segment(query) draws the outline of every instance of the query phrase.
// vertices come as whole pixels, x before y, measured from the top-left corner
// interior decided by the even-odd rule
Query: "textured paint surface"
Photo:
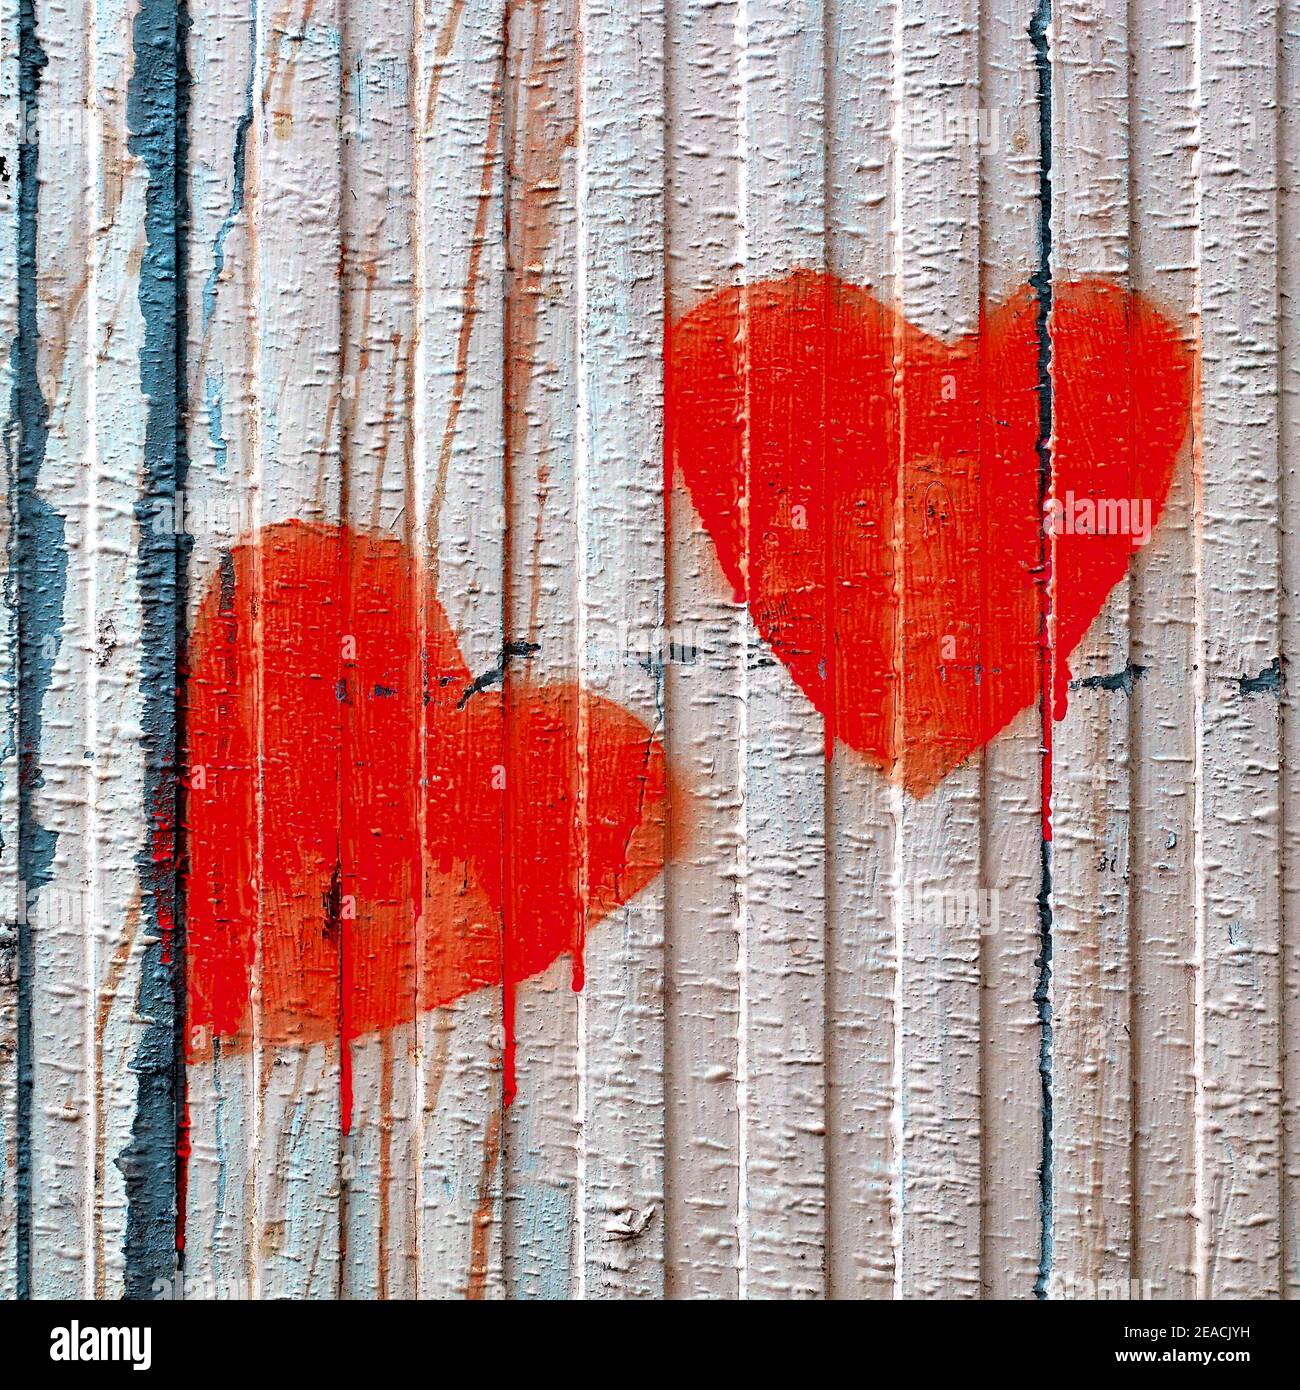
[[[19,679],[27,693],[19,696],[15,733],[19,751],[19,840],[14,849],[25,901],[34,903],[49,880],[56,838],[33,811],[32,793],[42,780],[36,757],[41,742],[42,706],[59,644],[67,565],[62,518],[34,490],[44,459],[49,413],[37,370],[36,244],[39,208],[36,178],[39,142],[25,141],[20,148],[16,279],[18,283],[17,330],[12,349],[13,398],[5,434],[12,516],[9,574],[16,578]],[[17,926],[18,1010],[16,1124],[16,1279],[19,1296],[30,1295],[32,1145],[31,1122],[33,1056],[32,983],[34,971],[31,922],[20,917]],[[25,3],[19,12],[20,100],[26,110],[36,105],[44,56],[36,31],[32,7]]]
[[[1300,1125],[1292,1078],[1300,1051],[1295,687],[1300,259],[1300,8],[1175,0],[491,0],[0,0],[0,554],[0,1297],[204,1298],[1277,1297],[1300,1293]]]
[[[144,210],[145,248],[139,284],[140,311],[146,328],[138,362],[146,415],[141,493],[134,513],[139,535],[139,590],[142,597],[143,711],[146,825],[140,828],[139,867],[144,918],[154,936],[142,963],[136,1009],[148,1023],[131,1064],[140,1085],[131,1145],[117,1157],[127,1186],[126,1297],[144,1297],[174,1270],[184,1193],[178,1183],[177,1153],[187,1144],[179,1101],[178,1040],[183,1034],[176,980],[183,968],[183,947],[178,928],[176,847],[178,658],[183,638],[185,544],[154,525],[160,507],[185,489],[180,423],[183,413],[177,347],[183,336],[176,292],[183,266],[184,209],[176,201],[186,126],[183,12],[174,0],[145,0],[133,21],[134,63],[127,101],[128,149],[149,171]]]

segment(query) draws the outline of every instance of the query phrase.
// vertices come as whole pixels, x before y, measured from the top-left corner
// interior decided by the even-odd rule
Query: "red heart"
[[[759,632],[825,718],[827,730],[921,797],[1037,698],[1042,647],[1044,513],[1040,503],[1037,303],[1028,287],[984,316],[979,333],[948,345],[918,330],[861,288],[803,270],[783,279],[717,292],[674,325],[668,351],[668,460],[681,470],[738,600],[747,602]],[[1176,329],[1146,301],[1103,281],[1057,286],[1052,313],[1054,434],[1052,456],[1057,532],[1051,579],[1057,665],[1056,713],[1063,713],[1064,666],[1163,506],[1188,417],[1192,355]]]
[[[192,1058],[208,1051],[212,1034],[246,1047],[251,1033],[250,983],[258,954],[260,1039],[270,1043],[364,1036],[489,984],[512,986],[572,951],[579,984],[583,932],[649,882],[660,870],[667,777],[661,741],[622,707],[570,685],[512,681],[507,695],[470,675],[437,597],[422,595],[412,554],[399,540],[288,521],[233,549],[204,597],[191,643],[187,692],[188,774],[185,794],[189,1051]],[[578,779],[579,747],[586,749],[585,803]],[[257,801],[262,800],[260,860]]]

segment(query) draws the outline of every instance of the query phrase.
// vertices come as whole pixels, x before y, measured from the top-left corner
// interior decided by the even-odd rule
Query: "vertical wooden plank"
[[[665,664],[666,736],[679,786],[690,790],[675,801],[669,828],[672,856],[666,883],[665,1126],[666,1130],[664,1231],[667,1293],[670,1297],[735,1298],[738,1292],[739,1136],[737,1096],[740,894],[743,810],[740,794],[743,753],[742,691],[746,620],[743,607],[736,604],[684,483],[683,460],[667,456],[666,627],[647,642],[646,659]],[[736,43],[739,2],[716,4],[703,0],[670,0],[666,13],[668,125],[666,184],[667,299],[674,321],[710,293],[732,283],[739,273],[740,205],[740,55]]]
[[[1198,478],[1198,820],[1197,853],[1198,1006],[1197,1059],[1198,1097],[1197,1296],[1275,1298],[1281,1290],[1279,1202],[1281,1124],[1279,854],[1280,577],[1279,534],[1278,65],[1279,5],[1224,5],[1198,13],[1199,159],[1197,193],[1201,427],[1195,464]]]
[[[892,903],[893,795],[887,779],[865,764],[859,753],[836,742],[827,765],[827,1129],[828,1294],[836,1298],[891,1296],[894,1279],[893,1205],[896,1152],[893,1127],[896,963]],[[840,278],[887,298],[893,254],[893,173],[890,156],[896,4],[833,0],[826,72],[827,141],[826,212],[829,269]],[[833,708],[851,700],[862,675],[845,662],[832,660]],[[841,571],[836,577],[845,601],[859,577]]]
[[[981,885],[986,895],[980,923],[982,1153],[982,1296],[996,1299],[1032,1297],[1039,1266],[1042,1123],[1039,1065],[1040,1030],[1035,995],[1040,934],[1039,893],[1042,875],[1041,690],[1034,688],[1032,704],[986,747],[981,792],[984,831]],[[980,278],[983,313],[1024,289],[1038,265],[1040,142],[1033,46],[1022,6],[991,6],[981,16],[980,93],[976,124],[980,171]],[[1025,414],[1037,419],[1037,383],[1025,386]],[[1040,634],[1027,630],[1019,639],[1037,650]]]
[[[1063,1294],[1096,1298],[1101,1281],[1127,1283],[1131,1261],[1132,1125],[1129,705],[1121,680],[1105,679],[1129,671],[1129,579],[1117,585],[1080,649],[1067,662],[1072,678],[1067,711],[1052,737],[1052,822],[1053,1278]],[[1108,276],[1129,283],[1129,141],[1127,0],[1098,5],[1066,0],[1053,6],[1050,53],[1052,68],[1052,272],[1054,286],[1087,276]]]
[[[1194,1296],[1195,1194],[1195,873],[1195,592],[1191,444],[1189,432],[1159,525],[1149,544],[1134,558],[1131,594],[1132,669],[1145,668],[1129,693],[1131,754],[1132,1053],[1134,1058],[1133,1257],[1131,1276],[1146,1297],[1171,1298]],[[1186,6],[1134,6],[1129,11],[1131,83],[1130,180],[1133,203],[1129,254],[1132,282],[1188,333],[1195,292],[1195,109],[1193,16]]]
[[[819,1297],[824,1294],[825,1198],[825,742],[823,721],[751,627],[747,634],[744,704],[746,755],[742,786],[745,809],[745,865],[742,891],[740,1108],[742,1117],[741,1292],[746,1297]],[[824,9],[819,0],[789,6],[746,0],[740,18],[743,167],[743,279],[747,286],[799,267],[821,270],[825,259],[824,188]],[[755,452],[781,446],[779,440],[754,441],[750,426],[755,379],[746,364],[745,496],[761,485],[751,472]],[[791,443],[811,430],[813,452],[822,436],[820,419],[790,418]],[[745,568],[757,547],[780,542],[780,537],[745,534]],[[742,311],[742,335],[752,295],[746,291]]]
[[[257,521],[263,527],[292,518],[337,525],[342,511],[339,429],[341,154],[339,143],[342,79],[339,0],[294,0],[260,22],[261,50],[254,128],[258,162],[256,351],[258,363],[258,450]],[[338,1039],[277,1046],[256,1036],[259,1111],[251,1137],[256,1150],[257,1290],[261,1297],[336,1297],[340,1286],[340,1139],[345,1085]],[[259,642],[258,657],[262,743],[259,758],[259,954],[254,977],[264,979],[268,951],[298,959],[296,907],[273,888],[266,872],[268,842],[278,847],[291,829],[265,815],[273,781],[287,786],[295,774],[274,742],[286,716],[274,692],[293,683],[319,657],[302,647],[270,648]],[[275,552],[261,552],[256,580],[259,607],[293,601],[292,588],[278,579]],[[341,730],[322,731],[322,757],[328,766],[340,758]],[[320,807],[304,807],[305,825],[315,827]],[[318,919],[322,906],[304,903],[301,909]],[[321,863],[322,883],[330,882],[330,867]]]
[[[504,191],[505,168],[503,67],[506,13],[502,0],[449,0],[428,10],[420,36],[417,172],[420,223],[419,336],[415,383],[416,513],[421,522],[419,553],[432,546],[427,570],[470,670],[481,675],[505,662],[506,521],[503,350],[505,307]],[[502,1294],[502,990],[482,989],[419,1019],[419,1297],[494,1298]],[[473,908],[473,896],[462,892],[450,909],[458,925]],[[501,713],[491,729],[501,748],[494,763],[504,763],[505,720]]]
[[[505,122],[508,176],[506,213],[507,279],[504,380],[507,480],[507,634],[531,655],[505,667],[507,731],[511,726],[517,682],[571,678],[579,666],[574,559],[577,553],[575,451],[577,314],[576,301],[577,173],[572,151],[578,138],[576,0],[547,0],[508,10]],[[503,1248],[506,1291],[512,1298],[568,1298],[577,1290],[579,1194],[578,1185],[578,1012],[572,959],[561,957],[548,971],[521,984],[504,1002],[508,1029],[513,1018],[516,1094],[505,1116],[505,1194]],[[507,903],[516,889],[508,870]]]
[[[92,993],[88,1064],[92,1072],[93,1214],[87,1226],[96,1297],[150,1296],[175,1273],[175,1119],[172,967],[177,949],[173,867],[176,535],[172,502],[176,482],[175,205],[176,16],[173,9],[106,3],[94,9],[93,99],[85,133],[90,163],[91,252],[87,288],[90,339],[88,491],[84,535],[87,587],[78,605],[86,626],[87,763],[93,778],[87,793],[87,987]]]
[[[378,1037],[292,1046],[253,1036],[192,1066],[188,1268],[201,1293],[629,1296],[1027,1293],[1036,1266],[1037,1058],[1033,1003],[1038,775],[1033,712],[921,800],[824,745],[822,723],[722,587],[712,546],[682,493],[669,498],[669,550],[658,546],[664,45],[670,102],[670,299],[678,313],[718,286],[811,267],[893,291],[911,323],[951,341],[1027,275],[1036,171],[1024,16],[904,0],[883,9],[674,4],[617,16],[605,3],[365,0],[194,16],[189,484],[186,511],[160,509],[182,463],[156,443],[167,397],[143,361],[166,339],[168,150],[141,136],[142,53],[167,39],[160,8],[105,1],[85,13],[36,0],[36,35],[44,49],[36,285],[28,347],[0,356],[0,393],[25,374],[9,421],[0,684],[10,722],[0,790],[0,913],[31,946],[31,1290],[118,1297],[166,1266],[168,1186],[146,1160],[169,1140],[167,1054],[167,859],[141,873],[169,751],[158,676],[168,668],[168,555],[192,540],[191,612],[247,522],[309,517],[400,539],[440,598],[472,671],[580,679],[683,747],[691,862],[601,923],[586,945],[586,992],[573,994],[571,959],[517,990],[518,1100],[502,1112],[502,993],[483,990]],[[1156,1295],[1273,1296],[1295,1287],[1296,1108],[1285,1094],[1300,960],[1279,919],[1296,892],[1281,807],[1291,730],[1281,640],[1294,624],[1291,548],[1278,537],[1292,475],[1295,125],[1275,104],[1296,80],[1296,5],[1181,12],[1066,2],[1052,20],[1055,281],[1103,274],[1154,296],[1175,319],[1195,300],[1204,362],[1194,472],[1071,663],[1070,712],[1054,733],[1054,1252],[1047,1293],[1087,1296],[1145,1278]],[[0,1294],[17,1292],[18,972],[0,961]],[[906,137],[915,110],[1019,112],[991,147],[957,137],[935,150]],[[17,329],[15,181],[0,179],[0,350]],[[356,843],[368,772],[338,730],[340,840]],[[932,934],[927,902],[997,892],[998,915]],[[0,100],[17,114],[12,2],[0,15]],[[901,134],[892,165],[860,136],[893,118]],[[901,481],[921,447],[903,413]],[[575,804],[591,815],[591,774],[578,774]],[[260,689],[284,657],[265,650]]]
[[[22,659],[27,709],[20,735],[26,761],[22,778],[30,787],[23,809],[29,825],[22,865],[30,962],[30,1293],[41,1298],[90,1297],[94,1291],[93,1250],[95,1119],[91,1046],[93,945],[84,923],[91,772],[84,756],[87,727],[86,669],[94,646],[86,606],[89,589],[87,522],[90,471],[83,465],[93,446],[88,427],[91,224],[85,200],[94,180],[82,114],[91,82],[92,17],[81,4],[41,3],[34,8],[35,38],[48,60],[40,75],[36,157],[39,174],[36,255],[35,378],[24,383],[20,518]]]
[[[160,513],[171,514],[184,483],[182,325],[185,218],[179,171],[185,160],[186,90],[184,12],[173,0],[153,0],[113,13],[129,19],[133,64],[125,106],[129,150],[147,173],[143,202],[143,248],[137,304],[144,325],[137,362],[145,425],[134,504],[136,554],[120,585],[128,607],[138,591],[140,614],[140,661],[133,667],[128,650],[100,693],[104,714],[139,710],[140,788],[127,776],[117,784],[113,813],[136,828],[134,856],[146,935],[129,1021],[139,1029],[131,1066],[137,1088],[130,1146],[114,1160],[123,1173],[127,1195],[124,1296],[145,1298],[176,1276],[179,1186],[184,1145],[181,1040],[184,1004],[179,1001],[183,946],[178,910],[180,784],[178,778],[180,722],[177,693],[184,613],[184,543],[157,520]],[[124,866],[113,851],[104,867],[109,881],[125,884]],[[96,664],[108,666],[105,650],[107,632],[96,632]],[[135,681],[139,698],[128,703],[116,699],[114,685],[126,689]],[[125,506],[126,489],[116,477],[107,496]],[[129,938],[132,919],[128,903],[116,938]],[[106,541],[104,579],[117,578]],[[133,747],[129,715],[120,744]],[[106,815],[105,840],[118,833]]]
[[[827,1293],[836,1298],[887,1297],[893,1287],[894,937],[889,898],[894,839],[890,785],[856,753],[837,743],[827,764],[826,1106],[827,1110]],[[839,0],[831,6],[830,52],[837,55],[826,67],[826,230],[829,270],[852,284],[881,289],[887,283],[893,230],[890,149],[894,5]],[[850,697],[858,674],[833,661],[834,706]],[[855,576],[839,574],[841,585],[856,584]]]
[[[1283,946],[1282,970],[1283,1178],[1281,1187],[1282,1295],[1290,1300],[1300,1296],[1300,1099],[1294,1083],[1300,1055],[1300,932],[1300,820],[1286,809],[1296,805],[1300,756],[1300,719],[1295,718],[1295,678],[1283,690],[1282,802],[1284,831],[1282,900]],[[1300,306],[1300,132],[1300,109],[1294,101],[1282,104],[1279,135],[1280,359],[1283,369],[1280,436],[1282,451],[1280,517],[1294,516],[1300,500],[1297,484],[1300,455],[1300,342],[1296,324]],[[1300,538],[1295,527],[1282,527],[1283,652],[1295,652],[1300,644]],[[1300,2],[1288,0],[1281,13],[1279,92],[1295,92],[1300,85]]]
[[[11,432],[14,382],[13,355],[18,323],[18,188],[22,109],[19,91],[19,7],[16,0],[0,3],[0,401],[4,402],[6,424],[4,470],[0,483],[0,550],[5,570],[0,591],[0,1300],[17,1296],[18,1254],[18,1152],[19,1114],[18,1031],[19,1026],[18,943],[19,886],[18,707],[21,665],[19,660],[16,549],[18,496],[16,442]]]
[[[340,14],[343,32],[342,373],[340,416],[345,522],[354,533],[398,541],[409,553],[420,543],[423,529],[415,472],[412,397],[415,374],[415,111],[414,10],[408,0],[349,0]],[[342,1296],[355,1299],[410,1298],[416,1294],[417,1220],[418,926],[405,920],[419,885],[397,878],[375,897],[367,867],[380,852],[380,836],[391,844],[421,837],[420,802],[384,776],[373,745],[393,734],[384,720],[394,690],[423,678],[419,666],[406,667],[394,653],[375,653],[377,680],[354,680],[349,692],[342,772],[342,893],[356,902],[356,930],[389,937],[391,951],[348,982],[354,996],[345,1007],[397,1023],[343,1044],[350,1047],[352,1111],[343,1144]],[[374,649],[378,634],[362,606],[347,623],[359,642]],[[416,585],[399,620],[402,630],[421,631],[423,607]],[[418,732],[413,728],[405,751],[413,774],[420,768]],[[417,879],[424,871],[424,847],[405,861]]]
[[[191,630],[210,586],[221,583],[224,554],[249,534],[256,518],[258,361],[255,351],[257,248],[252,212],[257,200],[259,165],[254,127],[259,49],[257,9],[252,0],[191,13],[188,65],[192,74],[187,174],[189,211],[187,324],[188,477],[175,525],[189,540],[188,617]],[[187,1100],[190,1150],[186,1181],[184,1295],[204,1299],[251,1298],[256,1288],[255,1144],[256,1068],[251,1034],[214,1041],[201,1024],[187,1035]],[[220,779],[187,752],[186,775],[193,809],[203,794],[217,794]],[[202,730],[187,729],[192,746],[200,744]]]
[[[895,789],[894,907],[899,966],[895,1000],[898,1170],[896,1295],[969,1298],[980,1293],[981,1204],[979,914],[965,909],[935,914],[932,903],[977,904],[985,887],[982,875],[981,753],[973,756],[922,799],[900,786]],[[948,341],[979,327],[979,161],[973,140],[913,138],[927,111],[979,107],[979,5],[973,0],[934,4],[903,0],[895,15],[895,302],[912,326]],[[910,585],[905,553],[909,531],[924,528],[930,488],[941,487],[962,507],[967,474],[960,459],[933,461],[933,441],[923,436],[934,417],[927,409],[914,425],[907,411],[910,362],[906,342],[895,342],[894,357],[898,392],[901,504],[895,513],[895,573],[901,619],[909,604],[926,598]],[[907,709],[907,672],[932,654],[909,650],[904,637],[897,653],[901,726],[908,741],[921,737],[922,713]],[[978,538],[966,538],[955,564],[977,563]],[[964,643],[979,643],[979,632],[952,633],[959,657]]]
[[[649,769],[664,722],[664,665],[635,655],[662,634],[665,603],[663,457],[664,214],[664,13],[662,0],[642,0],[631,17],[606,0],[582,0],[583,54],[578,157],[580,210],[578,307],[579,345],[577,488],[580,671],[583,687],[636,715],[650,731],[642,760]],[[664,1050],[663,883],[658,877],[586,936],[585,985],[580,999],[582,1238],[580,1297],[663,1298]],[[584,836],[609,813],[601,803],[621,789],[602,784],[589,717],[580,712],[579,818]],[[656,868],[663,858],[663,825],[637,836],[634,854]]]

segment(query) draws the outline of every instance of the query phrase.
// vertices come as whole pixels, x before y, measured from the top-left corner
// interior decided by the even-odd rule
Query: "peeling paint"
[[[1107,674],[1091,676],[1070,682],[1070,689],[1094,689],[1108,691],[1118,691],[1128,695],[1132,694],[1135,682],[1147,674],[1149,667],[1130,661],[1122,671]]]
[[[1259,694],[1270,694],[1276,699],[1280,699],[1284,686],[1285,676],[1281,657],[1274,657],[1270,664],[1254,676],[1242,675],[1238,681],[1240,693],[1243,697]]]

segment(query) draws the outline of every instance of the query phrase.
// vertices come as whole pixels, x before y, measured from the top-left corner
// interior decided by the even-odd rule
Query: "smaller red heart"
[[[1040,497],[1038,305],[1027,287],[985,315],[978,332],[948,345],[917,329],[862,288],[803,270],[778,280],[718,291],[686,315],[670,332],[667,371],[667,458],[683,475],[738,601],[747,602],[757,629],[826,721],[827,730],[921,797],[1038,697],[1043,642],[1044,518]],[[1101,280],[1056,286],[1051,321],[1054,395],[1053,480],[1062,504],[1050,581],[1057,664],[1056,713],[1064,713],[1065,663],[1159,517],[1188,419],[1192,354],[1174,326],[1144,300]],[[1104,522],[1089,533],[1077,525],[1090,514]]]
[[[188,770],[185,797],[189,1055],[206,1055],[214,1036],[239,1049],[253,1038],[251,988],[257,959],[259,1034],[262,1043],[299,1043],[372,1034],[487,985],[515,985],[572,952],[579,984],[584,933],[661,871],[668,779],[661,741],[626,709],[568,683],[474,680],[434,593],[423,594],[411,552],[398,540],[294,521],[271,527],[227,555],[202,601],[189,650],[187,693]]]

